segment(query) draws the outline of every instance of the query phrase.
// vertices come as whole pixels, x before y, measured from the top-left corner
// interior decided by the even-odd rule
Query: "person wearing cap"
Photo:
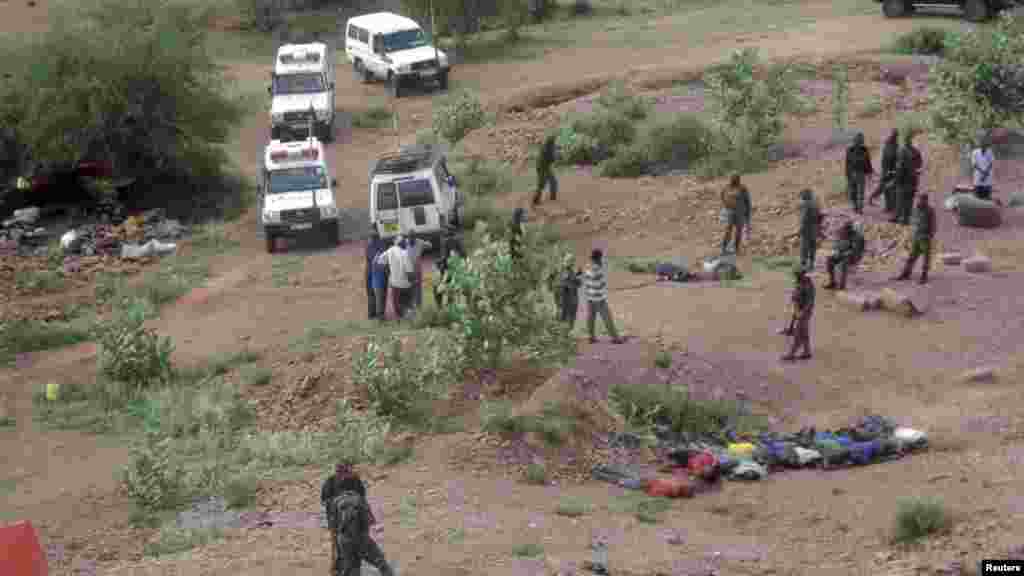
[[[792,300],[794,311],[794,317],[792,325],[793,343],[788,353],[781,357],[781,361],[792,361],[798,359],[808,359],[812,358],[810,339],[810,325],[815,303],[815,288],[804,266],[798,266],[793,269],[796,282],[796,288],[793,293]],[[803,348],[803,353],[797,356],[797,352]]]
[[[979,138],[978,147],[973,150],[971,155],[972,175],[975,196],[980,199],[985,200],[991,200],[993,175],[994,157],[991,147],[991,139],[988,134],[984,134]]]
[[[359,576],[363,560],[372,565],[384,576],[393,576],[394,573],[380,548],[370,535],[369,528],[377,522],[367,500],[365,485],[355,470],[352,461],[345,460],[337,465],[334,473],[324,481],[321,491],[321,502],[325,509],[329,530],[332,536],[332,574],[339,576]]]
[[[827,269],[829,276],[829,282],[823,287],[827,290],[845,290],[846,286],[848,271],[860,261],[864,253],[865,245],[861,224],[848,221],[839,229],[837,241],[833,251],[827,261]],[[837,284],[835,272],[838,267],[839,279]]]
[[[405,237],[397,236],[393,245],[379,255],[377,261],[388,266],[389,270],[389,286],[391,290],[393,308],[397,319],[402,319],[407,311],[412,287],[412,278],[413,274],[406,249]]]

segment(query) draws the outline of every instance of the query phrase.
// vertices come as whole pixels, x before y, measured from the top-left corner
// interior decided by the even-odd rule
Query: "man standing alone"
[[[923,257],[922,271],[919,284],[927,284],[930,267],[932,242],[936,229],[936,219],[934,210],[931,206],[927,194],[921,194],[918,198],[917,208],[914,215],[913,232],[911,251],[902,272],[896,279],[900,281],[909,280],[914,266],[918,258]]]
[[[721,193],[723,219],[726,227],[721,246],[721,254],[726,254],[730,242],[735,234],[735,255],[740,256],[743,233],[745,228],[749,231],[752,210],[750,194],[748,190],[741,182],[739,174],[732,174],[730,183]]]
[[[537,174],[538,182],[536,191],[532,201],[534,206],[541,204],[542,193],[545,187],[549,187],[550,197],[550,201],[555,201],[557,196],[558,186],[558,182],[554,175],[553,168],[556,158],[556,136],[552,134],[546,137],[537,160]]]
[[[810,323],[813,313],[815,302],[815,288],[804,267],[795,267],[794,274],[797,285],[792,297],[792,301],[794,309],[793,330],[793,343],[789,352],[780,359],[783,361],[791,361],[797,359],[810,359],[812,356],[810,348]],[[798,356],[796,352],[803,349],[803,353]]]
[[[858,214],[862,214],[867,177],[873,174],[873,168],[870,153],[864,143],[863,133],[857,133],[852,144],[847,150],[845,162],[845,170],[847,181],[849,199],[853,210]]]
[[[591,256],[591,263],[584,275],[583,281],[584,295],[588,305],[587,325],[591,343],[597,343],[595,328],[597,314],[601,316],[607,331],[612,338],[613,343],[618,344],[623,341],[619,336],[614,323],[607,300],[608,296],[608,290],[606,272],[603,262],[603,252],[599,249],[593,249]]]
[[[991,147],[990,137],[986,134],[980,139],[979,146],[972,151],[971,159],[973,175],[973,181],[975,196],[980,199],[991,201],[992,189],[994,157]]]
[[[369,534],[370,526],[375,524],[376,520],[366,499],[366,486],[355,472],[350,462],[342,462],[337,467],[334,475],[328,477],[322,485],[321,502],[325,508],[329,529],[332,535],[332,567],[331,574],[338,576],[360,576],[362,562],[365,561],[375,567],[384,576],[393,576],[394,572],[386,560],[381,549]]]
[[[800,194],[801,207],[800,212],[800,227],[799,231],[800,241],[800,259],[801,267],[808,270],[813,269],[815,262],[817,246],[820,233],[821,213],[811,189],[803,189]]]

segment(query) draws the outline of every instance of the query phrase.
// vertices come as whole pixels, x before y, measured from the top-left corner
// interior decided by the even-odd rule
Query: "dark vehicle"
[[[932,0],[925,2],[920,2],[913,0],[875,0],[882,4],[883,13],[886,17],[893,18],[907,16],[922,8],[939,7],[948,8],[952,7],[963,10],[965,18],[972,22],[983,22],[993,17],[1001,11],[1015,7],[1016,3],[1012,0]]]

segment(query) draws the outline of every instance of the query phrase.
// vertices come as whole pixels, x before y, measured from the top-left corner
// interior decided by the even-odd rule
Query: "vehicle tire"
[[[266,249],[267,253],[271,254],[275,253],[276,245],[276,237],[268,233],[265,237],[266,245]]]
[[[448,91],[449,79],[448,72],[443,72],[439,78],[439,89],[442,91]]]
[[[361,61],[356,60],[353,65],[356,77],[363,83],[370,83],[372,79],[372,76],[370,72]]]
[[[964,4],[964,10],[965,18],[971,22],[984,22],[990,18],[990,10],[987,0],[966,0]]]
[[[335,220],[327,221],[323,226],[322,231],[326,244],[330,247],[334,247],[338,245],[340,241],[339,221]]]
[[[318,136],[319,141],[327,143],[334,141],[334,122],[333,118],[330,122],[326,122],[319,125]]]
[[[271,129],[271,140],[281,140],[283,131],[281,126],[273,126]]]
[[[889,18],[896,18],[905,16],[907,13],[908,4],[907,0],[883,0],[883,14]]]
[[[391,92],[393,97],[397,99],[401,97],[401,87],[400,78],[394,74],[389,77]]]

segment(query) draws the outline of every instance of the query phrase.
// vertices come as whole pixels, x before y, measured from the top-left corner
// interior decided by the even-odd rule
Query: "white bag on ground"
[[[172,243],[165,244],[156,240],[152,240],[142,245],[126,244],[122,245],[121,257],[124,259],[135,259],[147,257],[154,255],[161,255],[170,253],[176,251],[176,244]]]
[[[980,228],[995,228],[1001,225],[1002,221],[1000,207],[993,202],[979,199],[972,196],[962,195],[957,201],[956,211],[958,222],[961,226]]]
[[[60,244],[63,251],[68,252],[75,252],[81,247],[81,237],[73,228],[63,234],[60,240]]]
[[[807,466],[819,461],[822,459],[822,455],[818,451],[799,447],[794,447],[798,462],[802,466]]]
[[[927,444],[927,437],[924,432],[914,429],[903,427],[898,427],[893,432],[893,438],[898,441],[902,448],[907,449],[913,449],[922,447]]]

